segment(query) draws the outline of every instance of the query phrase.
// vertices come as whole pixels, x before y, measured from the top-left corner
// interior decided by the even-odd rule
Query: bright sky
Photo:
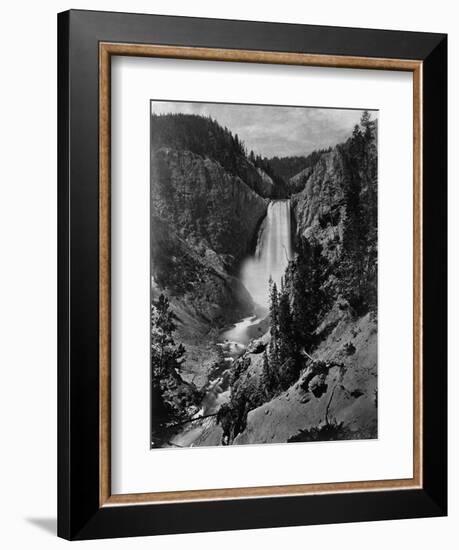
[[[363,110],[329,108],[250,105],[181,102],[152,101],[152,114],[177,113],[194,114],[213,117],[221,126],[226,126],[233,134],[237,133],[249,150],[266,157],[279,156],[307,155],[314,150],[336,145],[349,137],[355,124],[359,122]],[[377,111],[371,111],[372,120],[377,118]]]

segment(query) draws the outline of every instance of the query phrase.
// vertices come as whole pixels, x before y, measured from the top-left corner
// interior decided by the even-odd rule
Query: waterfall
[[[290,200],[278,200],[269,202],[267,214],[259,230],[255,255],[244,262],[241,271],[241,280],[251,295],[255,303],[263,308],[269,308],[269,295],[268,288],[269,276],[278,286],[292,255]]]

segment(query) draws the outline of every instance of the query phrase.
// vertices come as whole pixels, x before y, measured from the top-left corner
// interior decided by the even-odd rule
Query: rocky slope
[[[246,429],[235,438],[234,444],[263,443],[274,443],[285,442],[296,436],[299,441],[308,439],[307,434],[331,425],[335,427],[334,439],[377,438],[377,327],[371,313],[355,322],[347,314],[335,308],[323,322],[323,329],[330,325],[335,325],[332,331],[322,342],[312,356],[313,361],[305,359],[305,367],[297,383],[277,397],[248,413]],[[324,369],[317,369],[318,362],[335,363],[339,365]],[[301,439],[302,432],[306,432],[305,436]]]

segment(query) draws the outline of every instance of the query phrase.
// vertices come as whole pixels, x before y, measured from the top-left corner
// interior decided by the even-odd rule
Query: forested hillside
[[[270,158],[269,161],[272,170],[287,182],[295,176],[306,169],[312,169],[320,158],[324,152],[330,151],[331,148],[327,149],[322,149],[316,150],[305,156],[275,157]]]
[[[238,177],[259,195],[265,198],[279,198],[285,191],[285,182],[270,166],[268,160],[252,152],[248,153],[243,143],[239,138],[237,134],[233,135],[227,128],[223,128],[211,118],[194,115],[171,114],[169,115],[153,115],[151,127],[151,143],[153,151],[165,148],[182,151],[188,151],[204,159],[211,159],[218,163],[227,173]]]

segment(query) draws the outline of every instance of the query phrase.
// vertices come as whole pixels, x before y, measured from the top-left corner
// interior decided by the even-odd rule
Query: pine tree
[[[178,418],[186,412],[181,406],[178,410],[173,398],[177,390],[177,384],[182,381],[178,372],[186,350],[182,344],[176,345],[172,335],[176,328],[173,312],[170,310],[168,298],[162,293],[158,299],[152,303],[151,308],[151,411],[152,441],[161,433],[161,427],[174,418]],[[194,397],[190,386],[187,399],[191,402]]]
[[[364,149],[364,136],[362,133],[361,127],[359,125],[355,125],[354,127],[350,144],[351,162],[355,165],[359,165],[362,161]]]
[[[367,142],[371,137],[372,131],[374,124],[375,123],[371,120],[371,116],[370,114],[366,109],[362,114],[360,121],[360,124],[363,130],[363,136]]]
[[[312,339],[311,334],[315,327],[314,318],[312,314],[310,285],[311,287],[311,274],[310,269],[312,258],[312,247],[307,239],[301,239],[299,244],[297,260],[293,265],[290,273],[292,293],[293,319],[295,338],[298,343],[309,350],[312,344]]]
[[[279,347],[279,308],[277,286],[270,277],[269,282],[270,304],[270,335],[271,337],[269,347],[269,358],[268,358],[270,373],[269,377],[270,383],[278,377],[280,368]]]
[[[308,239],[301,238],[297,245],[297,255],[295,260],[290,263],[286,273],[287,289],[289,297],[290,315],[290,329],[291,355],[298,354],[303,347],[307,352],[311,350],[315,341],[314,332],[322,316],[326,311],[333,298],[323,287],[328,275],[328,262],[322,253],[322,248],[320,244],[311,244]]]
[[[377,241],[377,168],[376,123],[372,120],[369,111],[364,111],[361,116],[360,131],[355,129],[352,137],[343,150],[345,161],[345,167],[347,186],[344,196],[345,210],[346,214],[343,223],[343,252],[341,264],[342,270],[340,281],[342,295],[346,298],[354,314],[362,315],[370,308],[376,308]]]
[[[282,283],[281,291],[278,297],[278,338],[279,360],[281,364],[291,356],[294,354],[295,349],[295,340],[293,334],[293,328],[292,317],[290,309],[290,302],[289,295]]]
[[[181,362],[185,353],[185,349],[182,344],[176,345],[172,335],[176,328],[173,312],[170,309],[168,297],[161,293],[157,301],[153,301],[151,308],[151,356],[152,378],[160,379],[169,374],[175,374],[180,368]]]
[[[275,393],[279,384],[281,363],[280,365],[279,356],[278,345],[277,340],[271,339],[269,346],[268,353],[269,377],[268,376],[269,384],[268,386],[271,390],[271,394]]]
[[[275,370],[270,364],[267,351],[265,350],[263,353],[262,379],[262,383],[265,396],[269,399],[274,394],[278,384],[277,372]]]
[[[362,137],[362,133],[359,125],[357,124],[353,127],[352,140],[358,140]]]
[[[276,340],[278,336],[279,318],[279,311],[278,296],[277,287],[276,283],[272,281],[271,276],[269,280],[270,304],[270,322],[271,336],[272,340]]]

